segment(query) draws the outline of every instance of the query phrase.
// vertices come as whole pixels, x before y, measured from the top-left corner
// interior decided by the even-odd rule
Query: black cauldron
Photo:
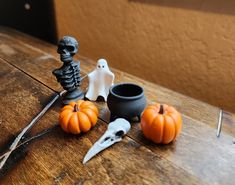
[[[107,98],[107,104],[109,109],[111,113],[110,120],[111,121],[115,120],[117,118],[124,118],[130,121],[134,119],[132,118],[138,117],[138,118],[140,122],[140,116],[142,112],[146,106],[146,97],[145,99],[143,88],[135,84],[129,83],[123,83],[119,84],[116,84],[111,87],[109,91],[109,94]]]

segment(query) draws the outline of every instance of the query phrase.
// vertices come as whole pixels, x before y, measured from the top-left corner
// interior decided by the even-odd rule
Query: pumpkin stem
[[[76,103],[74,107],[74,112],[78,112],[79,110],[78,105]]]
[[[163,105],[160,105],[160,107],[159,114],[163,114],[164,112]]]

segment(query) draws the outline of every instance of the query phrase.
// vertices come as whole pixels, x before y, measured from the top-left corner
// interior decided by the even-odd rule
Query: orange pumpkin
[[[97,122],[98,116],[98,110],[96,106],[91,102],[89,101],[79,100],[76,102],[71,102],[67,105],[62,108],[59,118],[59,122],[63,130],[69,133],[78,134],[81,132],[86,132],[90,130]]]
[[[176,138],[179,134],[181,130],[182,124],[182,119],[181,115],[174,107],[166,105],[167,104],[161,105],[157,103],[156,104],[148,106],[143,112],[141,116],[141,128],[145,137],[151,140],[156,143],[168,144],[169,143],[175,140]]]

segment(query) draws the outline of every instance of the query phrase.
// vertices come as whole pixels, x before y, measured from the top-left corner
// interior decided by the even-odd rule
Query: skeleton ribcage
[[[57,77],[57,80],[58,78],[61,84],[65,90],[72,90],[77,87],[80,86],[81,82],[81,78],[79,64],[78,66],[75,62],[74,64],[67,66],[65,67],[67,68],[62,69],[62,71],[63,75]]]

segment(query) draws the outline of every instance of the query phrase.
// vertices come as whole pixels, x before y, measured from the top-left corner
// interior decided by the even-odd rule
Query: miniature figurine
[[[55,75],[58,81],[66,91],[67,91],[63,97],[63,102],[64,104],[68,104],[69,102],[84,98],[84,94],[79,89],[79,88],[81,81],[80,67],[80,63],[79,61],[75,62],[72,57],[77,53],[78,49],[78,43],[75,38],[68,36],[64,36],[59,42],[58,46],[57,53],[60,54],[60,59],[63,63],[63,64],[60,68],[53,71],[53,75]]]
[[[86,93],[85,97],[89,99],[89,100],[96,101],[98,97],[99,96],[103,97],[106,102],[107,100],[107,98],[111,85],[113,85],[114,77],[115,77],[113,73],[110,71],[106,60],[104,59],[99,59],[97,63],[96,69],[90,73],[88,75],[89,84],[87,93]]]
[[[112,121],[117,118],[120,117],[124,118],[130,121],[133,121],[137,117],[139,122],[140,121],[140,117],[142,112],[146,106],[146,98],[144,94],[144,89],[140,86],[136,84],[132,83],[120,83],[114,85],[110,88],[108,97],[107,98],[107,105],[109,109],[111,114],[110,117],[110,121]]]
[[[123,136],[129,131],[131,127],[130,123],[126,120],[122,118],[119,118],[114,121],[110,123],[109,124],[107,130],[104,134],[89,150],[84,158],[83,163],[84,164],[97,154],[103,150],[109,147],[115,143],[121,141]]]

